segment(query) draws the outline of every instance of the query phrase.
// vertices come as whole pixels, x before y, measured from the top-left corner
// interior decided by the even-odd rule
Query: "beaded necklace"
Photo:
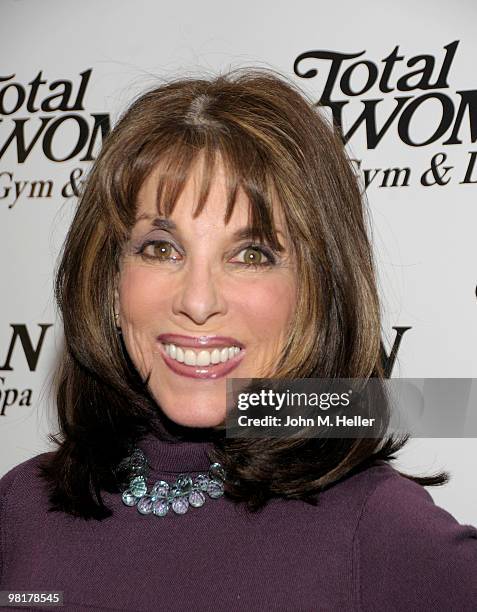
[[[144,515],[153,514],[159,517],[165,517],[171,508],[176,515],[184,515],[190,507],[197,508],[203,506],[206,500],[206,493],[212,499],[217,499],[223,496],[224,490],[225,472],[221,464],[217,462],[211,464],[206,474],[199,474],[194,477],[188,474],[180,474],[172,484],[162,480],[156,481],[149,491],[147,486],[148,470],[147,458],[141,449],[134,447],[131,455],[122,460],[118,467],[118,473],[125,472],[128,476],[125,484],[120,485],[123,503],[127,506],[136,506],[137,511]]]

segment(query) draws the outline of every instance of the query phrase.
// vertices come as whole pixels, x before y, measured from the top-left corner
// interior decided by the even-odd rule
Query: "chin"
[[[210,428],[217,427],[224,424],[224,418],[223,416],[215,418],[208,415],[201,415],[200,417],[196,417],[193,415],[170,415],[169,413],[168,417],[172,420],[178,425],[186,427],[195,428]]]
[[[216,427],[225,423],[225,413],[222,407],[215,409],[217,410],[211,409],[209,405],[207,408],[201,409],[196,406],[188,408],[189,407],[184,407],[179,411],[175,410],[168,410],[167,405],[160,404],[164,413],[170,420],[179,425],[188,427],[205,428]]]

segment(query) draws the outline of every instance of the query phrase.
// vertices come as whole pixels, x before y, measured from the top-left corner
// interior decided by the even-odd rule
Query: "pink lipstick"
[[[236,339],[228,336],[201,336],[195,337],[178,334],[162,334],[157,337],[159,347],[159,351],[167,366],[175,373],[182,376],[199,379],[216,379],[227,375],[237,367],[243,358],[245,353],[244,345]],[[165,346],[171,344],[180,349],[193,349],[196,351],[218,349],[224,349],[232,347],[236,347],[241,348],[239,352],[225,361],[213,364],[205,365],[187,365],[170,356],[166,351]]]

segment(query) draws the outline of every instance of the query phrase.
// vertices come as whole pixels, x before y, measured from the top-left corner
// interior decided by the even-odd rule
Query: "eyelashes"
[[[238,251],[237,255],[245,251],[245,257],[252,256],[252,260],[241,262],[237,262],[247,266],[257,267],[272,266],[277,264],[277,258],[273,251],[267,247],[263,245],[259,245],[251,243],[245,246],[244,246]],[[258,258],[258,264],[255,260],[254,252],[260,254],[260,258]],[[261,261],[262,256],[266,256],[266,261],[264,262]]]
[[[171,242],[162,239],[160,240],[147,240],[135,250],[136,254],[141,256],[144,260],[167,261],[180,261],[181,255],[177,256],[171,256],[171,251],[173,250],[178,254],[177,250]]]
[[[161,239],[159,240],[147,240],[138,247],[134,249],[134,253],[139,256],[144,260],[149,262],[172,263],[178,263],[182,260],[183,254],[168,240]],[[235,258],[244,252],[244,261],[230,262],[248,268],[254,268],[254,269],[271,267],[276,265],[278,260],[276,254],[268,246],[253,243],[249,243],[241,246],[234,256]]]

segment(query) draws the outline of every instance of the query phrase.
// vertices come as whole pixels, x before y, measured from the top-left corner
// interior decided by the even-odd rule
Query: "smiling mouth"
[[[171,343],[167,344],[162,343],[165,351],[170,358],[180,363],[190,366],[203,366],[216,365],[220,363],[225,363],[240,353],[240,347],[234,346],[219,348],[195,350],[179,346]]]
[[[244,357],[245,349],[234,345],[221,347],[215,347],[208,350],[206,349],[195,350],[187,347],[182,347],[172,343],[159,342],[160,352],[167,366],[174,372],[182,376],[203,379],[214,379],[223,377],[237,367]]]

